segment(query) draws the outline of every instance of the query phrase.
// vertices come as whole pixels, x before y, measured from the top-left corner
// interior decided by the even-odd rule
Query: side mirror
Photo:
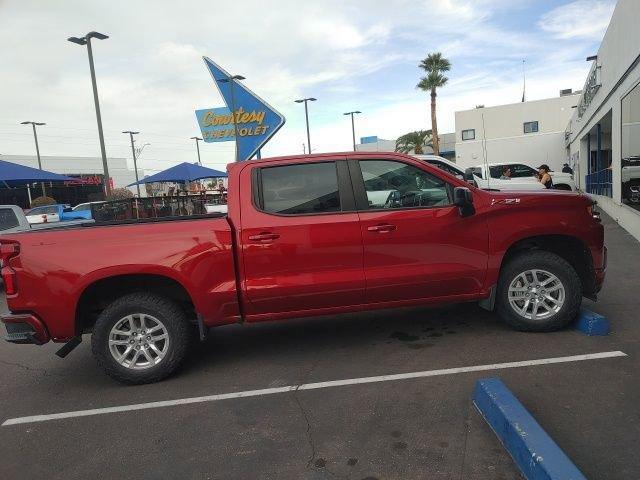
[[[475,186],[475,182],[473,170],[472,168],[467,168],[464,173],[464,180],[468,183]]]
[[[475,214],[475,209],[473,203],[473,197],[471,192],[468,188],[464,187],[454,187],[454,204],[459,208],[459,212],[461,217],[466,217]]]

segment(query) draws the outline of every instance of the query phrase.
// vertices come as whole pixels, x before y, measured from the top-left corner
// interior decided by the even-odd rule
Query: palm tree
[[[426,92],[430,92],[431,98],[431,116],[433,136],[433,150],[435,155],[439,155],[439,142],[436,113],[436,89],[444,86],[449,79],[442,73],[450,70],[451,64],[449,60],[443,57],[441,52],[427,54],[429,55],[422,60],[419,66],[428,74],[424,78],[423,76],[416,87]]]
[[[396,152],[422,154],[424,153],[424,148],[432,146],[432,130],[424,130],[422,131],[417,131],[408,133],[399,137],[396,141]]]

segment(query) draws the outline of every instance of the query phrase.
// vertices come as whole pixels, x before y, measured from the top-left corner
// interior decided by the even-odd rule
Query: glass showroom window
[[[621,194],[623,203],[639,211],[640,211],[640,83],[628,94],[622,99],[621,112],[622,112],[621,137],[622,142],[621,151]]]
[[[524,133],[526,134],[531,133],[535,133],[539,131],[539,128],[538,121],[532,121],[530,122],[526,122],[523,124],[524,128]]]
[[[475,138],[475,129],[468,129],[462,131],[462,139],[463,141],[468,140],[474,140]]]

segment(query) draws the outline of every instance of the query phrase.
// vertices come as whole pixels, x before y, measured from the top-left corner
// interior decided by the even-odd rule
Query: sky
[[[431,128],[429,95],[414,88],[422,74],[417,64],[430,52],[440,52],[453,63],[447,85],[438,91],[438,123],[440,133],[455,131],[454,111],[521,101],[523,85],[523,59],[526,72],[526,94],[528,101],[556,96],[562,88],[582,89],[589,67],[585,57],[596,53],[615,6],[614,0],[341,0],[245,0],[241,2],[81,0],[0,0],[0,159],[3,154],[36,154],[31,130],[20,121],[46,122],[38,134],[41,155],[100,156],[86,48],[67,42],[67,38],[98,30],[111,38],[92,42],[108,156],[131,158],[129,139],[122,130],[138,130],[137,145],[147,144],[138,163],[147,175],[184,161],[198,161],[192,136],[200,134],[194,110],[224,105],[201,58],[209,56],[229,72],[246,76],[245,84],[287,117],[285,125],[263,149],[263,156],[301,153],[306,139],[304,108],[293,100],[311,95],[319,100],[309,104],[312,152],[346,151],[352,148],[350,119],[342,114],[355,109],[364,112],[356,117],[356,138],[372,135],[391,140],[407,132]],[[233,159],[233,142],[200,144],[203,164],[218,169]]]

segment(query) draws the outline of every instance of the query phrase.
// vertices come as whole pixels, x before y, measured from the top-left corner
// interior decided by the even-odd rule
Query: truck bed
[[[20,246],[20,255],[10,263],[20,279],[18,294],[6,297],[11,311],[32,311],[42,318],[47,318],[51,336],[58,339],[72,338],[75,334],[73,326],[77,304],[65,298],[80,298],[87,288],[104,278],[116,276],[136,276],[143,287],[145,276],[161,277],[182,285],[206,324],[229,323],[236,320],[238,313],[235,267],[232,246],[232,228],[224,214],[193,217],[162,218],[120,222],[116,224],[96,224],[67,226],[39,231],[35,230],[2,236],[2,242],[17,242]]]

